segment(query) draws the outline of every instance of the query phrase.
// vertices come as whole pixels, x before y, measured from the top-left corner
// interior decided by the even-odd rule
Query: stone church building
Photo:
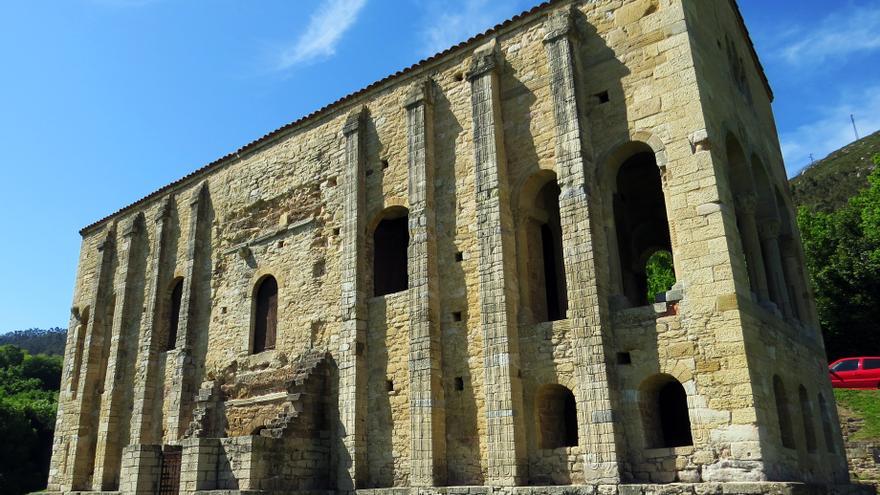
[[[293,122],[83,229],[48,487],[53,492],[314,494],[358,491],[365,495],[436,494],[857,493],[849,478],[825,358],[771,107],[772,93],[734,0],[553,0]],[[675,285],[656,289],[647,275],[669,258]]]

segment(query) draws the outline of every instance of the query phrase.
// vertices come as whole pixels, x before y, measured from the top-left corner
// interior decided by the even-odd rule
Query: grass
[[[843,408],[852,416],[863,420],[860,429],[851,436],[851,440],[868,441],[876,441],[880,440],[880,390],[857,390],[835,389],[834,392],[838,405]]]
[[[880,152],[880,132],[875,132],[830,154],[804,170],[790,181],[792,195],[795,206],[806,206],[815,211],[832,212],[846,204],[849,199],[868,185],[867,177],[874,168],[872,156]]]

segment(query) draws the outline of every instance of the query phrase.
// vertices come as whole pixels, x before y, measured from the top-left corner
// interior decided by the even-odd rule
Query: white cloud
[[[854,140],[853,128],[850,119],[851,114],[855,116],[860,137],[866,136],[880,129],[880,86],[872,86],[861,92],[842,93],[846,98],[840,98],[837,104],[818,109],[814,121],[781,135],[780,139],[788,173],[793,176],[810,163],[810,153],[816,161]]]
[[[828,15],[814,28],[797,28],[786,32],[780,36],[782,42],[776,54],[791,65],[810,64],[817,65],[832,57],[844,57],[853,53],[880,49],[880,4],[871,2],[852,7],[844,11]]]
[[[422,30],[423,45],[422,50],[422,56],[429,56],[448,48],[488,29],[517,13],[521,10],[518,1],[486,0],[432,0],[423,3],[429,20]]]
[[[336,47],[343,35],[356,21],[361,11],[366,4],[366,0],[327,0],[318,10],[313,13],[305,30],[293,45],[282,50],[278,57],[276,68],[282,70],[323,57],[328,57],[335,54]]]

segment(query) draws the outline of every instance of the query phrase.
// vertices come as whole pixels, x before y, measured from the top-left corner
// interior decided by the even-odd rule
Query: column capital
[[[108,248],[112,248],[115,236],[115,224],[107,227],[104,237],[97,246],[97,251],[102,252]]]
[[[165,220],[170,217],[172,205],[172,195],[166,195],[163,199],[158,209],[153,217],[154,223],[159,223]]]
[[[127,223],[123,229],[122,234],[124,237],[128,238],[141,232],[143,228],[144,218],[143,213],[139,213]]]
[[[206,196],[208,191],[207,181],[203,181],[192,194],[190,200],[190,205],[192,208],[196,208],[204,196]]]
[[[357,109],[349,113],[343,127],[343,135],[348,136],[359,131],[361,127],[364,123],[366,118],[366,106],[362,106]]]
[[[429,77],[427,78],[421,79],[413,83],[408,90],[403,106],[408,109],[420,105],[432,105],[434,98],[434,81]]]
[[[553,11],[548,14],[544,25],[545,35],[542,41],[546,44],[555,42],[562,38],[571,38],[574,33],[574,26],[572,20],[570,8],[564,8]]]
[[[780,228],[780,224],[779,220],[771,218],[766,219],[762,219],[759,223],[758,228],[760,236],[762,240],[767,240],[776,238],[779,236]]]
[[[476,49],[473,54],[470,67],[467,74],[467,78],[471,81],[487,73],[494,71],[498,65],[499,59],[497,40],[494,38]]]
[[[742,194],[736,194],[735,199],[736,209],[745,214],[752,215],[756,212],[757,202],[757,198],[755,194],[749,193],[744,193]]]

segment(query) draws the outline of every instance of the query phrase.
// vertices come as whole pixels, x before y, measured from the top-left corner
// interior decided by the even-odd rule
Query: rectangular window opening
[[[455,390],[459,391],[463,391],[464,387],[464,384],[463,377],[455,377]]]
[[[628,365],[632,364],[631,354],[628,352],[618,352],[617,355],[617,363],[620,365]]]

